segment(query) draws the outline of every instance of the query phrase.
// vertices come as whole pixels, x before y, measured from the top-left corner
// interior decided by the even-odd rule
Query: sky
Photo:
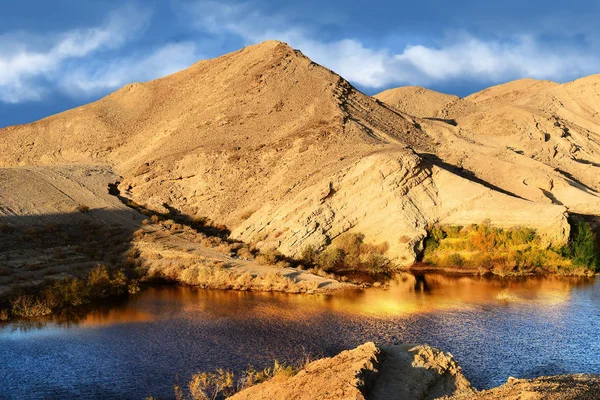
[[[600,1],[479,0],[453,1],[443,0],[395,1],[331,0],[306,0],[293,2],[278,0],[241,1],[225,0],[0,0],[0,127],[28,122],[96,100],[131,82],[141,82],[161,77],[185,68],[200,60],[211,58],[269,39],[281,40],[300,50],[315,61],[337,72],[365,93],[374,94],[391,87],[417,85],[448,93],[464,96],[493,85],[526,77],[564,82],[600,72],[600,30],[596,28],[600,15]]]

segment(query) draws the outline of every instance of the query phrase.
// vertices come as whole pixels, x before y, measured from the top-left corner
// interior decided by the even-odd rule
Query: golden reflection
[[[125,308],[117,308],[99,312],[97,311],[92,311],[85,315],[82,319],[78,321],[78,325],[82,327],[93,327],[125,323],[140,322],[145,322],[155,320],[152,314],[132,308],[127,307]]]
[[[232,291],[204,290],[182,287],[156,287],[145,290],[134,300],[124,304],[90,312],[75,322],[84,327],[172,318],[176,316],[184,318],[210,322],[218,319],[243,320],[250,317],[268,323],[275,317],[281,322],[306,320],[330,312],[339,312],[358,316],[362,315],[388,317],[425,313],[451,309],[468,309],[478,306],[532,305],[559,306],[570,299],[572,288],[593,283],[593,279],[552,276],[515,279],[497,279],[474,276],[454,276],[438,274],[400,274],[391,281],[389,288],[374,288],[362,290],[347,290],[328,295],[302,295]]]

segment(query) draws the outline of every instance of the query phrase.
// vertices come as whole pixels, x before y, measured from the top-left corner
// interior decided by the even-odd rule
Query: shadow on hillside
[[[131,210],[84,209],[70,213],[23,216],[0,216],[0,303],[15,295],[36,291],[54,281],[68,276],[77,277],[85,277],[92,268],[99,264],[104,265],[111,269],[131,269],[131,261],[128,257],[135,231],[140,227],[143,216]]]
[[[171,219],[180,224],[185,225],[195,230],[208,236],[218,237],[224,240],[228,240],[231,232],[226,226],[215,224],[209,219],[205,217],[201,218],[194,218],[184,213],[180,210],[166,203],[161,204],[169,213],[162,214],[147,208],[122,195],[118,187],[119,182],[113,184],[109,184],[109,194],[115,196],[125,205],[143,215],[150,217],[154,216],[163,219]]]
[[[595,167],[600,167],[600,163],[592,162],[592,161],[575,158],[573,160],[579,163],[587,165],[591,165]]]
[[[473,172],[457,166],[448,163],[439,158],[437,155],[429,153],[420,153],[419,156],[430,163],[440,168],[450,172],[463,178],[509,196],[525,200],[521,197],[516,194],[494,185],[482,179],[477,177]]]
[[[430,117],[425,117],[422,119],[433,121],[442,122],[452,126],[457,126],[458,124],[456,120],[454,119],[449,119]]]
[[[560,169],[556,169],[557,173],[558,172],[565,177],[567,181],[571,186],[590,194],[597,195],[599,194],[596,190],[588,186],[582,182],[576,179],[573,175],[566,171]]]

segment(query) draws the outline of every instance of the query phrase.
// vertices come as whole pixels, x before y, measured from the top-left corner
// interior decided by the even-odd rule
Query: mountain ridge
[[[361,232],[369,243],[388,243],[389,255],[401,264],[413,263],[421,250],[429,226],[436,223],[478,223],[487,219],[500,226],[527,225],[539,230],[550,244],[566,243],[569,232],[564,197],[576,198],[579,212],[600,210],[595,194],[569,185],[568,179],[542,165],[505,148],[483,144],[462,134],[450,119],[468,100],[453,97],[436,118],[418,116],[361,93],[339,75],[317,64],[282,42],[268,41],[210,60],[200,61],[188,69],[151,82],[128,85],[98,101],[30,124],[0,129],[0,163],[2,167],[36,165],[106,164],[121,175],[120,188],[123,195],[157,212],[176,211],[191,217],[205,217],[230,227],[233,236],[263,248],[277,248],[286,255],[297,256],[308,245],[321,250],[344,232]],[[489,167],[482,174],[469,163],[480,165],[489,159],[496,168],[512,169],[525,176],[526,184],[497,181]],[[540,185],[556,194],[557,202],[542,193]],[[412,89],[414,96],[431,91]],[[423,109],[433,108],[424,101]]]

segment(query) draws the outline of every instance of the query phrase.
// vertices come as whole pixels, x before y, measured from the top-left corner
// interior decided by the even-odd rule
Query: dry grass
[[[307,366],[312,361],[312,357],[305,357],[302,361],[295,364],[282,363],[276,360],[274,361],[273,366],[258,370],[250,366],[240,373],[236,375],[234,372],[220,368],[212,372],[199,372],[193,375],[187,386],[187,392],[186,394],[178,384],[174,386],[176,400],[221,400],[232,396],[236,393],[255,385],[271,380],[283,381],[292,377]]]
[[[279,272],[271,272],[264,275],[254,275],[248,272],[241,273],[233,271],[227,264],[207,260],[198,261],[193,265],[184,267],[181,262],[170,266],[151,267],[148,273],[148,279],[165,280],[206,289],[251,291],[265,291],[295,293],[312,293],[318,289],[321,284],[317,281],[305,281],[287,277]]]
[[[498,301],[506,302],[510,302],[519,300],[519,298],[515,295],[511,293],[508,289],[503,289],[505,290],[500,291],[496,297]]]
[[[59,281],[53,281],[37,295],[26,294],[17,296],[10,300],[10,312],[8,316],[27,318],[49,315],[58,310],[71,307],[77,307],[103,299],[137,293],[139,289],[136,281],[129,279],[122,270],[111,271],[106,266],[98,265],[90,271],[86,279],[65,278]]]

